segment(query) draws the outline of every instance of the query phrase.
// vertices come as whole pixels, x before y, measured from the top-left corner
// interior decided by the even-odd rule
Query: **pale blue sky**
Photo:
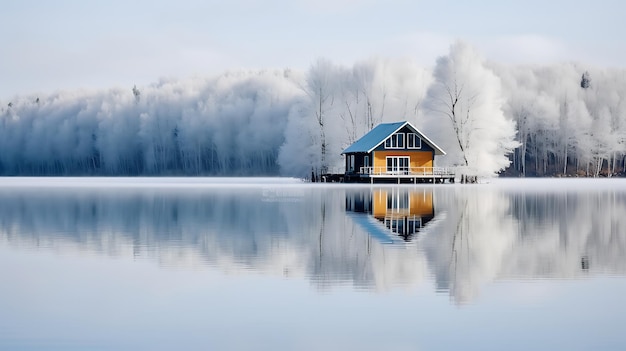
[[[190,0],[162,1],[3,0],[0,7],[0,98],[9,98],[16,94],[48,92],[58,89],[106,88],[148,84],[162,77],[183,77],[218,73],[228,69],[253,68],[281,68],[306,69],[317,57],[325,57],[338,63],[349,64],[372,57],[411,58],[426,66],[433,65],[437,56],[446,54],[451,41],[462,39],[477,47],[486,58],[505,63],[550,63],[562,61],[576,61],[596,66],[623,66],[626,59],[626,22],[623,18],[626,8],[625,2],[616,0],[526,1],[483,1],[335,0],[253,1],[249,0],[209,1]]]

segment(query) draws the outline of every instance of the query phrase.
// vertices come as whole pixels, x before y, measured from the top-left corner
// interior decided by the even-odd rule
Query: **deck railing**
[[[392,176],[396,175],[415,176],[454,176],[455,173],[453,168],[447,167],[401,167],[390,169],[386,167],[360,167],[360,174],[367,175],[387,175]]]

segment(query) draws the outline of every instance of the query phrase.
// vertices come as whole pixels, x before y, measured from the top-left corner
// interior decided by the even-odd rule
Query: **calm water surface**
[[[462,350],[626,350],[626,181],[619,179],[591,180],[495,180],[491,184],[420,186],[356,186],[301,184],[289,179],[229,179],[121,178],[57,179],[0,178],[0,350]]]

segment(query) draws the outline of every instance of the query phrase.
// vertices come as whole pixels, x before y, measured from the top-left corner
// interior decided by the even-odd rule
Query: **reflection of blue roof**
[[[404,126],[407,125],[420,136],[420,138],[433,148],[435,151],[435,155],[445,155],[446,153],[422,133],[406,121],[401,122],[387,123],[382,123],[378,125],[343,151],[342,154],[353,153],[369,153],[381,144],[390,136]]]
[[[378,125],[368,133],[366,134],[342,152],[343,154],[348,153],[362,152],[366,153],[371,151],[388,137],[403,126],[407,122],[397,122],[393,123],[383,123]]]
[[[349,216],[373,237],[383,244],[405,244],[404,240],[403,240],[398,236],[387,228],[379,221],[373,217],[367,214],[363,213],[356,213],[346,212]]]

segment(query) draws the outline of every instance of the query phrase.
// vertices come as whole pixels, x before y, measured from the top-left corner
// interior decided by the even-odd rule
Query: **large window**
[[[421,138],[415,133],[408,133],[406,137],[407,139],[407,148],[412,149],[421,149]]]
[[[387,174],[408,174],[409,170],[409,164],[410,164],[408,156],[390,156],[386,157],[387,169]]]
[[[404,133],[396,133],[392,135],[385,141],[385,148],[388,149],[402,149],[405,147],[404,144]]]

